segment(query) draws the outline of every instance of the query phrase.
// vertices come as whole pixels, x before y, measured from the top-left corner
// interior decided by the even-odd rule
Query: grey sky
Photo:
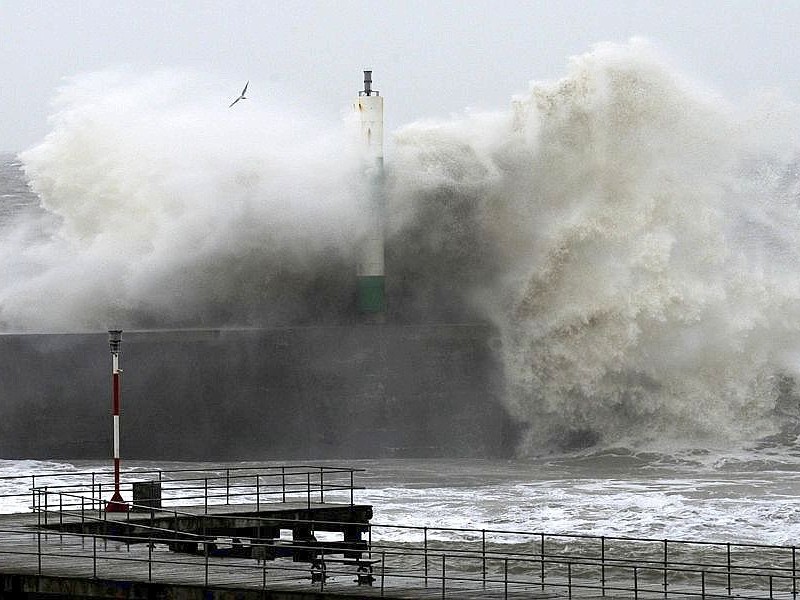
[[[511,95],[525,91],[529,81],[561,78],[569,56],[587,51],[594,42],[609,41],[623,42],[638,34],[651,40],[684,72],[735,101],[765,88],[781,90],[786,97],[797,100],[800,83],[799,46],[800,2],[689,1],[639,2],[615,0],[595,1],[466,2],[415,1],[207,1],[90,0],[82,1],[0,0],[0,150],[24,150],[47,134],[50,102],[65,76],[128,65],[141,72],[165,67],[194,68],[230,84],[219,90],[221,105],[232,101],[249,78],[251,100],[292,89],[285,102],[317,109],[324,117],[338,117],[360,87],[361,69],[373,68],[375,85],[387,98],[387,126],[390,130],[410,121],[462,112],[467,107],[478,109],[506,108]]]

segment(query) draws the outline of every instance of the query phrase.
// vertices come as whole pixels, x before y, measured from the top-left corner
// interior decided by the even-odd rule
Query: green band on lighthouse
[[[382,274],[378,276],[362,276],[358,278],[358,310],[362,313],[380,313],[385,312],[386,308],[385,287],[385,278]]]

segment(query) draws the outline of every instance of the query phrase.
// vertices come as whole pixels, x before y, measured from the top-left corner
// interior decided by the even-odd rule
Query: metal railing
[[[797,547],[628,537],[595,536],[507,530],[430,527],[403,525],[246,517],[256,533],[242,540],[219,535],[228,518],[234,531],[236,518],[212,513],[209,506],[246,503],[257,508],[275,502],[292,502],[307,508],[334,501],[354,507],[354,469],[296,465],[137,472],[127,474],[124,484],[131,487],[135,478],[148,477],[162,484],[162,508],[144,502],[130,507],[147,512],[108,515],[104,509],[111,487],[110,473],[78,473],[29,476],[33,487],[25,493],[26,503],[37,515],[33,529],[0,525],[0,555],[4,564],[24,563],[36,574],[59,574],[59,566],[68,560],[89,577],[111,577],[123,562],[126,579],[169,584],[172,572],[191,573],[198,585],[265,589],[272,582],[324,589],[367,583],[373,586],[372,595],[390,596],[396,591],[456,599],[463,590],[478,590],[483,598],[507,598],[537,590],[570,597],[605,596],[643,598],[687,598],[798,599]],[[325,536],[355,526],[361,531],[358,542],[325,540]],[[85,526],[110,522],[116,525],[135,522],[136,530]],[[286,539],[276,528],[286,533],[301,528],[310,537]],[[166,527],[153,520],[156,513],[172,519]],[[180,520],[194,523],[194,531],[181,530]],[[206,523],[213,518],[215,535],[208,535]],[[82,526],[71,529],[63,526],[78,523]]]
[[[207,507],[214,504],[251,503],[258,505],[270,502],[305,502],[309,507],[314,503],[323,503],[332,501],[355,503],[355,490],[364,489],[355,485],[355,475],[364,469],[311,465],[257,465],[206,469],[141,470],[123,472],[121,484],[124,497],[133,498],[133,483],[157,482],[161,490],[161,500],[165,505],[188,504],[203,504]],[[113,489],[113,473],[106,471],[87,471],[67,473],[48,473],[20,476],[0,477],[0,485],[29,482],[29,490],[25,492],[0,493],[0,500],[12,513],[21,509],[39,510],[44,508],[45,514],[59,492],[88,495],[91,510],[102,510]]]
[[[252,538],[238,541],[238,551],[220,555],[220,547],[236,545],[235,539],[206,535],[203,519],[212,518],[197,506],[194,510],[170,509],[176,525],[180,516],[200,518],[200,534],[150,526],[145,520],[138,535],[51,532],[41,526],[36,532],[15,530],[17,535],[28,535],[28,550],[4,543],[8,532],[0,531],[0,555],[27,553],[35,554],[40,575],[66,558],[82,558],[94,577],[107,576],[123,560],[128,578],[169,583],[170,565],[192,570],[199,586],[265,587],[272,582],[292,582],[300,588],[343,589],[359,581],[374,585],[373,595],[391,596],[393,591],[430,596],[457,598],[464,590],[480,591],[483,598],[507,598],[533,591],[544,591],[569,597],[602,596],[645,598],[736,598],[759,600],[797,598],[797,549],[793,546],[721,543],[680,540],[558,534],[511,530],[422,527],[375,523],[366,526],[367,543],[328,545],[323,541],[313,541]],[[76,511],[77,499],[62,491],[60,505],[34,503],[41,523],[102,521],[110,517],[85,510]],[[303,525],[311,532],[352,526],[353,522],[283,521],[282,528]],[[179,535],[198,549],[194,554],[164,553],[162,546],[173,547]],[[68,543],[42,544],[42,537],[65,536]],[[267,529],[276,525],[274,518],[255,519]],[[300,553],[306,554],[306,564],[292,560]],[[126,547],[108,552],[109,543]],[[31,549],[30,536],[36,536],[37,547]],[[116,519],[135,519],[135,512]],[[79,501],[84,508],[90,498]]]
[[[388,526],[373,524],[370,532],[372,552],[390,552],[408,557],[415,556],[425,585],[441,584],[444,598],[445,588],[457,590],[460,585],[496,589],[500,586],[506,598],[510,589],[540,589],[569,596],[592,595],[629,595],[635,598],[672,597],[725,598],[797,598],[797,548],[793,546],[721,543],[627,537],[594,536],[506,530]],[[396,538],[398,530],[413,531],[419,539],[412,542],[385,541],[385,537]],[[418,577],[416,572],[402,577]]]
[[[178,566],[184,580],[189,569],[197,585],[267,589],[271,582],[292,582],[296,587],[343,591],[355,585],[356,565],[369,569],[369,583],[375,588],[372,595],[391,596],[394,590],[430,596],[457,598],[466,590],[481,590],[484,598],[509,598],[519,593],[539,590],[570,597],[606,595],[639,598],[724,598],[761,599],[796,598],[796,576],[789,570],[775,566],[753,566],[711,562],[662,564],[658,561],[608,557],[603,560],[559,553],[545,554],[489,549],[480,552],[454,546],[447,550],[384,543],[376,539],[373,526],[373,542],[368,552],[356,546],[322,554],[315,562],[303,564],[281,557],[263,561],[256,557],[274,557],[284,548],[279,541],[246,541],[251,557],[218,557],[219,537],[193,535],[201,550],[194,554],[164,552],[174,541],[173,532],[154,528],[146,537],[104,536],[95,534],[54,532],[43,529],[0,529],[0,557],[27,555],[35,560],[34,571],[38,574],[60,574],[59,565],[68,561],[74,577],[114,578],[124,562],[125,580],[169,583]],[[319,544],[294,544],[290,550],[319,554]],[[360,561],[339,559],[332,555],[360,551],[369,557]]]

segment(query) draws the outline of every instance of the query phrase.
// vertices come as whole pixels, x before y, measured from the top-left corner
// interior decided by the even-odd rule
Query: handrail
[[[206,472],[234,471],[239,470],[290,469],[318,470],[323,469],[329,472],[366,472],[365,468],[356,468],[321,465],[309,465],[299,464],[286,465],[257,464],[246,466],[223,466],[200,468],[160,469],[130,469],[121,471],[122,475],[138,475],[195,472],[199,473]],[[108,470],[57,472],[0,476],[0,481],[49,477],[61,477],[86,476],[102,474],[113,477],[113,471],[110,466]]]
[[[297,501],[304,499],[308,507],[313,503],[325,503],[325,493],[336,495],[348,494],[351,506],[355,501],[354,492],[365,488],[355,485],[355,474],[365,470],[353,468],[303,465],[265,465],[266,473],[259,466],[250,465],[238,467],[179,469],[164,471],[129,471],[123,479],[121,486],[129,488],[140,482],[156,482],[152,479],[143,479],[142,475],[157,473],[164,502],[182,501],[190,504],[201,501],[205,504],[248,500],[248,496],[255,495],[256,504],[280,497],[279,501],[285,502],[290,499]],[[31,510],[37,510],[37,498],[43,496],[45,506],[49,496],[60,492],[89,491],[94,498],[92,506],[103,505],[103,490],[108,494],[111,473],[84,472],[84,479],[78,478],[76,473],[53,475],[59,480],[43,482],[43,475],[11,476],[15,479],[26,481],[30,479]],[[27,494],[15,493],[0,496],[8,498],[22,498]],[[176,474],[183,475],[191,473],[190,477],[182,476],[170,478]]]
[[[354,468],[335,465],[321,465],[297,464],[281,465],[255,463],[257,464],[227,466],[217,465],[210,467],[191,467],[175,469],[129,469],[122,472],[123,485],[129,485],[133,480],[140,481],[142,477],[152,476],[157,478],[159,482],[171,485],[183,481],[187,482],[213,478],[220,480],[259,476],[273,480],[279,477],[284,480],[299,476],[313,477],[321,483],[319,488],[324,494],[325,488],[321,485],[326,475],[330,480],[349,474],[350,484],[346,489],[355,490],[353,482],[355,474],[365,472],[364,468]],[[51,472],[16,475],[8,475],[0,477],[0,483],[17,481],[30,482],[30,490],[42,486],[42,482],[47,482],[47,487],[55,489],[68,489],[74,487],[76,478],[82,482],[83,487],[89,487],[88,477],[91,477],[91,487],[106,485],[113,477],[113,472],[110,468],[93,471]],[[0,493],[0,498],[16,499],[25,497],[25,493]],[[196,474],[196,477],[180,477],[188,473]]]
[[[498,554],[460,556],[452,551],[421,552],[413,549],[390,549],[374,545],[370,549],[373,560],[363,562],[380,581],[381,591],[395,587],[424,590],[439,589],[442,598],[457,598],[462,590],[493,589],[502,592],[539,589],[564,593],[577,597],[581,594],[633,593],[633,597],[728,598],[733,591],[738,599],[796,598],[796,577],[789,570],[773,568],[769,571],[753,568],[733,572],[713,569],[701,563],[680,567],[675,566],[645,565],[636,560],[606,566],[616,572],[615,580],[599,579],[597,572],[598,563],[581,558],[538,556],[520,557]],[[253,587],[253,578],[246,573],[270,574],[301,587],[343,587],[350,581],[334,581],[331,576],[355,574],[338,560],[322,557],[317,566],[276,559],[268,561],[229,560],[212,554],[210,544],[216,539],[212,536],[193,536],[205,547],[195,555],[154,553],[154,544],[172,544],[171,530],[139,538],[114,534],[114,541],[131,544],[140,543],[136,551],[98,550],[98,541],[105,539],[99,534],[59,532],[49,534],[65,538],[55,546],[41,545],[42,530],[37,530],[39,544],[36,551],[22,549],[13,544],[0,544],[0,555],[15,554],[37,556],[39,574],[56,572],[59,558],[69,558],[73,566],[83,559],[95,577],[99,577],[103,568],[121,562],[142,565],[137,577],[131,566],[125,570],[131,580],[169,582],[168,570],[154,575],[154,566],[173,565],[196,569],[198,585],[213,586],[215,581],[230,587],[229,580],[216,579],[216,568],[241,574],[242,587]],[[33,534],[28,528],[0,528],[0,533],[29,537]],[[252,542],[250,547],[274,550],[286,547],[279,542]],[[317,545],[294,542],[293,550],[313,551],[320,549]],[[360,546],[339,548],[335,553],[364,550]],[[314,582],[313,571],[321,566],[325,575]],[[662,587],[659,582],[669,580],[675,584]],[[488,560],[489,568],[479,566],[482,559]],[[266,576],[261,585],[266,588]]]
[[[247,514],[246,518],[257,526],[266,528],[292,529],[299,523],[308,531],[340,531],[356,525],[370,538],[351,546],[344,542],[326,546],[326,541],[305,543],[303,537],[289,541],[244,540],[246,546],[284,552],[307,551],[320,557],[323,568],[330,576],[344,560],[325,559],[328,554],[349,553],[370,556],[368,563],[380,575],[381,589],[398,585],[438,585],[443,598],[449,592],[456,598],[459,586],[501,586],[504,591],[525,587],[576,594],[586,590],[604,594],[625,591],[637,598],[648,595],[710,598],[736,595],[742,598],[798,598],[797,547],[783,545],[588,535],[534,531],[327,521],[299,518],[282,518]],[[34,485],[25,496],[32,495],[31,510],[39,515],[40,528],[35,533],[38,539],[37,561],[63,555],[59,549],[41,545],[42,535],[76,536],[58,527],[56,522],[133,522],[137,531],[116,528],[113,534],[81,533],[82,539],[107,540],[128,544],[189,542],[203,548],[204,579],[220,556],[208,555],[221,538],[205,534],[204,519],[213,516],[217,527],[227,519],[242,518],[209,513],[209,507],[247,503],[258,510],[260,503],[296,501],[309,507],[331,501],[348,492],[353,506],[354,473],[361,470],[318,467],[303,472],[293,467],[272,467],[264,473],[251,466],[227,469],[183,469],[174,471],[211,474],[206,477],[191,476],[160,480],[170,505],[159,508],[140,503],[131,506],[173,520],[174,528],[158,527],[144,512],[112,517],[105,514],[103,492],[111,490],[92,473],[93,482],[48,482],[54,485]],[[263,571],[289,571],[278,559],[260,566]],[[180,564],[171,560],[153,560],[151,547],[146,561],[151,572],[154,564]],[[192,531],[179,530],[179,519],[188,518],[195,525]],[[104,561],[126,560],[126,556],[99,554]],[[0,554],[14,552],[6,546],[0,534]],[[292,574],[311,568],[292,566]],[[139,548],[130,559],[142,556]],[[99,566],[94,555],[93,573]]]
[[[487,549],[484,542],[481,552],[467,547],[473,541],[450,542],[444,547],[434,547],[427,544],[423,547],[408,542],[402,543],[375,540],[374,534],[376,530],[385,529],[436,531],[473,531],[462,528],[424,528],[402,525],[371,523],[369,527],[371,540],[370,551],[396,552],[406,556],[423,556],[427,559],[446,555],[462,559],[480,559],[484,562],[503,559],[518,562],[547,560],[555,564],[568,562],[577,566],[603,566],[609,568],[620,568],[635,564],[639,569],[676,572],[688,567],[702,567],[708,572],[724,572],[734,575],[744,573],[774,574],[778,576],[789,571],[796,575],[794,561],[792,568],[769,565],[739,564],[727,558],[727,562],[713,561],[664,560],[656,554],[649,558],[616,557],[605,553],[598,555],[577,554],[569,552],[553,552],[551,544],[550,552],[529,552],[514,550]],[[203,517],[204,514],[184,509],[170,508],[158,509],[145,505],[136,505],[144,510],[176,516]],[[705,542],[669,540],[655,540],[643,538],[621,538],[628,542],[633,541],[669,545],[709,545]],[[77,513],[68,509],[73,505],[68,503],[65,511],[60,498],[66,497],[78,499],[84,504],[87,497],[58,491],[60,512],[75,517]],[[312,524],[319,527],[325,525],[349,525],[343,522],[296,518],[290,522]],[[249,516],[248,519],[266,526],[289,522],[290,520],[265,517]],[[793,558],[797,549],[792,546],[773,546],[761,545],[761,550],[790,550]],[[56,513],[55,507],[50,511],[47,502],[38,502],[38,512]],[[508,530],[480,530],[483,536],[494,533],[507,534]],[[551,538],[566,537],[574,540],[580,536],[557,534],[550,534]],[[222,520],[238,518],[216,515],[215,519]],[[596,536],[585,536],[584,541],[598,540]],[[737,547],[726,543],[724,549]],[[42,494],[54,493],[41,489]],[[742,545],[741,548],[750,547],[754,545]]]
[[[433,541],[431,536],[432,532],[451,533],[467,533],[476,537],[480,535],[517,536],[525,536],[530,538],[529,543],[541,543],[542,535],[547,540],[571,540],[585,542],[621,542],[667,546],[698,546],[715,547],[721,550],[740,551],[746,549],[796,551],[796,546],[786,545],[744,543],[725,543],[697,540],[645,538],[638,538],[626,536],[603,536],[559,533],[546,533],[538,531],[495,529],[478,529],[447,527],[431,527],[412,525],[373,523],[370,525],[373,530],[381,528],[421,532],[428,534],[428,543]],[[255,492],[222,494],[214,492],[220,488],[208,487],[206,495],[192,495],[168,498],[173,501],[213,498],[253,496]],[[36,488],[37,492],[52,495],[61,495],[85,500],[90,503],[94,501],[95,505],[103,500],[56,490],[49,488]],[[466,540],[434,540],[439,544],[451,544],[456,543],[465,544],[478,541],[478,539]],[[308,492],[307,487],[303,486],[292,491],[297,494]],[[281,495],[283,490],[274,492],[264,491],[263,495]],[[329,488],[325,490],[337,489],[348,490],[346,486],[333,486]],[[34,510],[42,510],[43,502],[38,507],[34,505]],[[144,510],[152,509],[147,505],[139,505]],[[670,560],[670,564],[680,564],[679,560]],[[174,512],[173,508],[164,507],[165,511]],[[245,489],[252,490],[251,486],[239,486]],[[494,542],[499,544],[512,545],[508,542]],[[514,544],[519,546],[523,543],[518,540]],[[664,562],[660,559],[653,559],[654,562]],[[197,513],[186,512],[187,515],[196,515]],[[321,524],[327,522],[316,520]],[[581,554],[582,559],[588,557]],[[204,489],[199,487],[190,489]],[[512,555],[517,553],[503,553]],[[645,559],[638,559],[641,563]]]

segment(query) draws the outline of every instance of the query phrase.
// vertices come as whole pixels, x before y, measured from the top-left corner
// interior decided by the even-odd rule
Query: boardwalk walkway
[[[455,599],[515,600],[557,598],[581,599],[604,598],[798,600],[800,561],[797,547],[503,530],[433,527],[402,523],[372,523],[372,506],[354,504],[354,469],[299,465],[266,467],[252,467],[136,473],[125,491],[142,512],[108,513],[104,510],[108,489],[107,474],[78,473],[29,476],[30,489],[12,493],[15,504],[33,511],[0,516],[0,598],[129,598],[306,600],[330,598]]]
[[[158,542],[130,544],[98,535],[56,531],[39,527],[40,514],[0,515],[0,597],[23,597],[30,593],[77,597],[151,598],[156,597],[183,598],[318,598],[331,597],[415,599],[434,598],[512,598],[556,598],[553,593],[543,592],[536,586],[511,586],[509,590],[496,585],[481,589],[448,580],[443,593],[441,582],[430,577],[426,588],[424,580],[377,573],[372,585],[357,585],[355,568],[333,560],[326,568],[325,582],[312,582],[312,567],[310,563],[294,562],[290,556],[261,562],[250,558],[172,552],[167,548],[169,539],[153,536]],[[208,507],[210,515],[253,515],[254,505]],[[273,505],[259,515],[269,518],[297,510],[307,510],[306,505],[288,503]],[[106,521],[118,523],[149,522],[149,514],[104,514]],[[66,525],[77,523],[77,517],[73,514],[60,519]],[[320,516],[330,513],[335,506],[319,505]],[[164,517],[181,508],[155,512]],[[58,526],[50,517],[49,526]],[[96,526],[104,521],[90,521]]]

